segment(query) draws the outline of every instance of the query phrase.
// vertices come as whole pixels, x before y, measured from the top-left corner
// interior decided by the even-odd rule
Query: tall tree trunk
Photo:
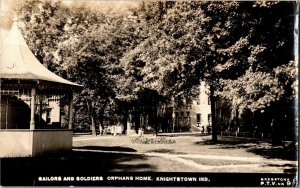
[[[94,119],[93,115],[92,117],[91,115],[91,122],[92,130],[92,134],[93,136],[97,136],[96,129],[96,125]]]
[[[103,121],[104,123],[103,116],[104,115],[100,115],[99,122],[99,133],[100,137],[104,128]]]
[[[156,104],[154,104],[153,113],[153,121],[155,129],[155,136],[157,136],[159,129],[158,124],[158,120],[157,111],[158,105]]]
[[[280,126],[284,125],[287,126],[286,123],[282,122],[282,121],[284,118],[284,104],[280,102],[276,102],[278,103],[273,104],[271,109],[268,110],[269,113],[271,117],[270,128],[271,126],[272,141],[272,145],[275,146],[279,146],[283,144],[283,136],[284,132],[280,129]]]
[[[172,132],[174,132],[174,129],[176,121],[175,118],[176,120],[175,109],[175,98],[173,95],[172,102]]]
[[[104,109],[99,109],[99,135],[101,136],[102,131],[104,128]]]
[[[96,127],[94,118],[93,113],[90,106],[88,99],[85,97],[86,102],[87,106],[88,112],[90,115],[91,121],[92,131],[92,135],[95,136],[97,135],[96,131]]]
[[[210,86],[210,95],[211,107],[212,129],[212,142],[217,142],[217,132],[216,117],[216,99],[214,95],[214,87],[212,86]]]

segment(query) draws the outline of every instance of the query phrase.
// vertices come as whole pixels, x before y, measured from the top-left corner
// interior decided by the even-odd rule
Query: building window
[[[196,118],[197,122],[195,123],[197,123],[197,127],[200,127],[201,121],[201,114],[199,112],[197,115],[196,113]]]
[[[197,114],[196,115],[197,123],[200,123],[201,121],[201,114],[199,113]]]

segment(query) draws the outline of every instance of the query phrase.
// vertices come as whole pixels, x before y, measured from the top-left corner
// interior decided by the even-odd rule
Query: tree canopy
[[[239,115],[249,110],[253,112],[272,107],[278,103],[295,100],[296,74],[296,64],[293,50],[295,45],[293,32],[294,28],[296,3],[291,1],[267,2],[247,2],[227,1],[223,2],[177,1],[167,1],[141,2],[125,11],[120,12],[94,8],[84,3],[75,3],[67,6],[59,1],[26,0],[19,4],[17,11],[23,33],[29,46],[41,62],[56,73],[84,85],[84,89],[75,99],[76,104],[75,108],[83,117],[88,116],[94,128],[97,121],[102,126],[105,113],[113,113],[106,116],[113,116],[114,110],[109,108],[116,108],[116,101],[135,102],[143,98],[142,93],[147,92],[155,93],[163,98],[170,98],[182,95],[192,98],[198,92],[198,87],[201,81],[205,81],[210,88],[211,101],[217,97],[229,100],[234,112],[238,109]],[[77,117],[81,121],[87,119]]]
[[[137,19],[142,24],[147,38],[123,57],[124,66],[131,78],[133,72],[140,77],[133,82],[140,82],[142,86],[158,90],[162,93],[173,93],[180,94],[180,91],[188,91],[198,84],[199,80],[204,80],[209,84],[216,85],[216,89],[221,89],[219,94],[225,97],[232,98],[225,87],[230,87],[232,81],[241,83],[241,79],[245,80],[257,76],[263,76],[267,82],[274,82],[273,89],[277,88],[276,92],[269,90],[273,87],[257,87],[256,91],[265,93],[261,97],[274,92],[274,96],[283,92],[283,88],[279,87],[278,82],[284,80],[275,80],[276,71],[283,70],[281,66],[289,67],[292,72],[295,65],[293,54],[294,41],[293,36],[294,12],[295,4],[291,2],[268,2],[267,4],[254,2],[158,2],[143,2],[136,11]],[[291,79],[295,78],[295,73],[286,71],[286,75]],[[240,108],[250,108],[255,110],[254,106],[240,106]],[[258,103],[259,97],[252,100]],[[238,93],[232,95],[238,96]]]
[[[293,50],[294,44],[294,37],[293,39],[295,2],[237,2],[142,2],[136,12],[139,21],[143,26],[147,38],[123,57],[124,66],[127,73],[134,83],[139,83],[136,87],[144,87],[154,89],[167,96],[178,95],[189,92],[203,80],[211,87],[210,94],[219,96],[230,100],[234,110],[238,109],[241,114],[246,110],[256,111],[267,107],[278,101],[291,97],[296,75]],[[214,96],[210,96],[212,101]],[[281,76],[277,75],[280,71]]]

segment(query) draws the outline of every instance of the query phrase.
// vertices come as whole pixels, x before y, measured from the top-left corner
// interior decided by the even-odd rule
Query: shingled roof
[[[70,86],[80,87],[81,85],[71,82],[55,74],[42,65],[37,59],[31,51],[25,41],[15,22],[10,31],[6,32],[6,37],[0,36],[0,79],[6,79],[15,80],[13,79],[21,80],[44,81],[44,83],[54,83],[55,85]],[[2,36],[5,31],[2,31]]]

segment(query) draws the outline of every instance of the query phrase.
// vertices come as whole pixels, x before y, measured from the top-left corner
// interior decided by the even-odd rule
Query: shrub
[[[175,142],[176,141],[172,139],[168,139],[164,137],[146,138],[148,137],[134,137],[136,138],[132,138],[131,141],[132,143],[145,144],[174,144]]]

